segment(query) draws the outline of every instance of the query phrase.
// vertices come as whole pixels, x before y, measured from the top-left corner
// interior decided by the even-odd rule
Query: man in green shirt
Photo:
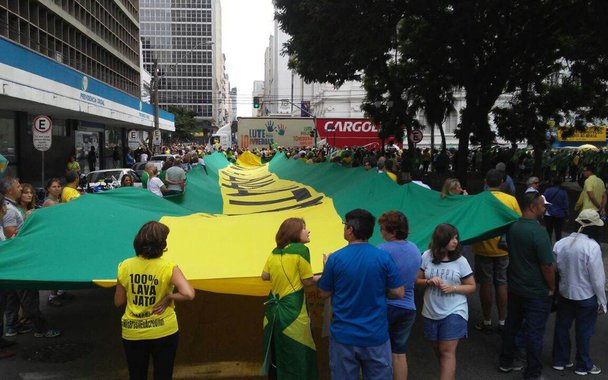
[[[524,194],[519,203],[522,213],[522,218],[512,224],[507,234],[509,253],[508,282],[508,299],[507,316],[503,336],[503,341],[499,364],[499,371],[506,372],[522,369],[522,366],[514,364],[516,352],[515,337],[522,327],[522,323],[525,319],[525,329],[527,364],[524,373],[524,379],[541,379],[542,363],[543,337],[552,302],[552,297],[555,291],[555,260],[552,250],[551,242],[546,231],[537,220],[545,213],[545,200],[539,193],[533,192]]]

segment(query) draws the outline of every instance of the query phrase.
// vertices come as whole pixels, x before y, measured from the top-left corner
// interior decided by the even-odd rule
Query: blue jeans
[[[330,370],[332,379],[349,380],[358,380],[360,369],[363,375],[363,380],[392,380],[392,355],[391,351],[390,340],[378,346],[369,347],[348,345],[342,344],[338,342],[331,335],[329,348],[330,354]]]
[[[550,313],[552,299],[548,296],[540,296],[528,297],[509,292],[508,297],[508,304],[507,317],[503,334],[503,342],[499,362],[500,366],[507,367],[511,366],[516,355],[517,351],[515,340],[517,334],[521,329],[523,320],[525,319],[525,329],[523,330],[526,348],[527,366],[524,371],[524,379],[533,379],[541,376],[542,364],[543,337],[548,317]]]
[[[588,299],[576,301],[561,297],[558,302],[553,345],[553,361],[554,365],[563,366],[569,362],[571,350],[571,346],[569,330],[574,320],[575,324],[576,356],[575,370],[587,371],[593,367],[593,363],[590,357],[590,340],[593,334],[597,318],[597,297],[594,296]]]
[[[14,291],[6,291],[6,310],[5,308],[6,324],[6,328],[18,328],[19,308],[21,307],[28,317],[33,323],[35,332],[45,333],[49,329],[47,321],[40,310],[39,291],[37,290],[18,290]]]

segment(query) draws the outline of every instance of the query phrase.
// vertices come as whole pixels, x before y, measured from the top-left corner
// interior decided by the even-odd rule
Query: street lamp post
[[[159,122],[159,93],[160,83],[161,77],[157,59],[154,57],[152,66],[151,91],[151,98],[153,106],[154,114],[154,130],[158,131],[160,127]],[[215,42],[206,40],[199,43],[192,48],[187,52],[186,57],[187,57],[196,49],[200,47],[207,46],[211,46]],[[178,62],[176,61],[174,65],[172,70],[177,74],[177,68]],[[213,65],[213,59],[212,62]]]
[[[152,69],[152,79],[153,83],[152,88],[152,99],[154,110],[154,129],[159,131],[159,94],[158,96],[159,88],[159,80],[158,63],[156,59],[154,59]]]
[[[157,59],[154,59],[152,67],[151,90],[151,97],[153,108],[153,115],[154,133],[159,133],[159,84],[160,78]],[[151,148],[153,152],[156,150],[154,144],[150,141]]]

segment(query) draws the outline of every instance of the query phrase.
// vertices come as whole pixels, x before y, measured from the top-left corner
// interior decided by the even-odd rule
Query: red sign
[[[316,126],[320,140],[324,138],[329,145],[341,148],[346,146],[350,147],[355,146],[365,146],[371,144],[378,144],[380,147],[381,141],[378,137],[379,127],[367,119],[316,119]]]

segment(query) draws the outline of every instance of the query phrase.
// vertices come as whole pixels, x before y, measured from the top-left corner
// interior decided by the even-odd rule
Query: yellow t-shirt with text
[[[156,339],[172,335],[178,331],[178,325],[173,302],[160,315],[152,313],[154,306],[166,296],[173,292],[174,286],[170,283],[175,264],[162,258],[148,259],[140,257],[134,257],[125,260],[118,266],[118,281],[126,289],[127,304],[121,320],[122,328],[122,338],[128,340],[139,340]]]
[[[498,257],[508,255],[508,252],[498,247],[498,244],[500,240],[500,236],[473,244],[472,247],[474,253],[481,256]],[[500,191],[490,191],[494,196],[506,206],[510,208],[520,216],[522,215],[519,205],[515,197]]]

